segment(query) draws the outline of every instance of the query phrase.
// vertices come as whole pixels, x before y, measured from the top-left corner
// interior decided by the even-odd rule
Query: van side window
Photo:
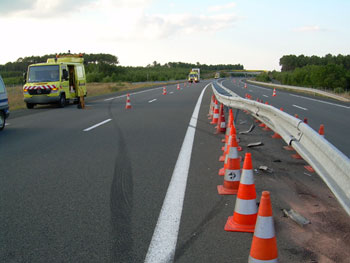
[[[0,78],[0,93],[4,93],[5,91],[5,86],[3,81],[1,77]]]
[[[84,74],[83,67],[81,66],[76,66],[77,73],[78,79],[83,79],[84,78]]]

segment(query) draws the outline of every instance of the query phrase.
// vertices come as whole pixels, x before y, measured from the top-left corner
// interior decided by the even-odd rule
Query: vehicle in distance
[[[213,78],[218,79],[220,78],[220,74],[221,73],[217,72],[215,73],[215,77]]]
[[[196,83],[200,81],[200,69],[198,68],[193,68],[189,74],[188,78],[188,82],[196,82]]]
[[[56,58],[49,58],[46,63],[42,63],[29,65],[26,75],[25,84],[23,88],[24,100],[28,109],[32,109],[37,104],[44,104],[57,103],[60,107],[64,107],[71,99],[78,104],[80,96],[86,96],[87,92],[86,87],[86,77],[82,54],[76,55],[71,54],[69,55],[56,56]]]
[[[9,109],[8,98],[6,89],[5,85],[1,76],[0,77],[0,131],[4,129],[6,121],[6,120],[9,116]]]

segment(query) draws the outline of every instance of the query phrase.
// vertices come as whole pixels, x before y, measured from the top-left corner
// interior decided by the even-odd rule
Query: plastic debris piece
[[[238,134],[246,134],[251,132],[251,130],[252,132],[255,127],[255,126],[253,123],[247,131],[238,132],[240,133]]]
[[[246,146],[249,147],[251,148],[252,147],[262,146],[264,144],[261,142],[254,142],[256,143],[251,143]]]
[[[292,209],[291,208],[288,212],[286,209],[283,209],[283,213],[288,217],[298,224],[298,225],[303,226],[307,224],[310,224],[310,221],[306,218],[301,215]]]
[[[266,166],[259,166],[259,170],[260,170],[271,173],[273,172],[273,169],[269,168]]]
[[[247,123],[247,121],[245,120],[243,121],[242,122],[241,120],[240,125]]]

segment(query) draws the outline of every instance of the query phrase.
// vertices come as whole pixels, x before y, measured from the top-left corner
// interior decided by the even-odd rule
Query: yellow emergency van
[[[63,108],[71,100],[76,103],[80,102],[78,97],[87,95],[86,84],[86,79],[83,56],[82,54],[76,55],[70,54],[72,55],[63,55],[61,56],[57,55],[56,58],[49,58],[46,63],[33,64],[28,67],[25,79],[25,85],[23,86],[24,100],[28,109],[32,109],[37,104],[44,104],[57,103],[59,107]]]

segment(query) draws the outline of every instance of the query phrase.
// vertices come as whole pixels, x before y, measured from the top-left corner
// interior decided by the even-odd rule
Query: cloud
[[[327,31],[323,28],[321,28],[317,25],[312,25],[314,26],[307,26],[299,27],[292,30],[295,32],[314,32]]]
[[[211,12],[216,12],[229,9],[233,8],[237,5],[236,4],[235,2],[230,2],[232,3],[228,3],[223,5],[217,5],[208,7],[208,9],[207,10]]]

